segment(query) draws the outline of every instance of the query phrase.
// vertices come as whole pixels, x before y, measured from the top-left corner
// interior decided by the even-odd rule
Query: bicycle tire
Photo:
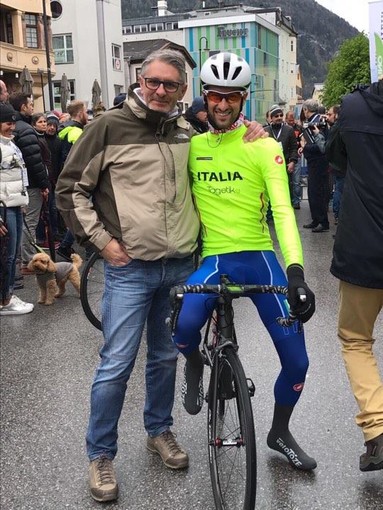
[[[253,415],[248,385],[242,365],[235,351],[230,347],[223,350],[221,354],[215,357],[212,369],[208,398],[208,430],[210,474],[215,503],[217,510],[251,510],[255,509],[256,491],[256,472],[257,468],[255,432]],[[230,383],[232,387],[232,395],[223,395],[221,390],[223,370],[229,366],[231,374]]]
[[[80,294],[81,305],[86,316],[93,326],[102,331],[101,318],[101,302],[104,289],[104,267],[103,258],[98,253],[94,252],[88,260],[85,265],[81,275]]]

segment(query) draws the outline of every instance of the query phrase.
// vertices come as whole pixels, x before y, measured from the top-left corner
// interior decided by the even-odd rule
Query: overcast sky
[[[345,19],[346,21],[359,30],[365,32],[368,36],[368,8],[369,0],[315,0],[320,4],[339,16]]]

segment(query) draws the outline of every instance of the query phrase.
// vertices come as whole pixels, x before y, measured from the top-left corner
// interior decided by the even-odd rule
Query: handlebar
[[[221,275],[221,284],[186,284],[179,286],[173,287],[170,292],[170,299],[172,306],[172,310],[171,317],[165,321],[170,326],[172,331],[175,329],[178,317],[182,304],[184,294],[214,294],[224,296],[230,296],[230,298],[248,297],[255,294],[279,294],[287,296],[288,290],[287,286],[277,285],[247,285],[237,284],[229,281],[225,275]],[[284,327],[288,327],[298,320],[297,316],[290,310],[288,317],[278,317],[276,320],[279,325]],[[298,292],[300,301],[305,303],[306,299],[305,289],[299,287]]]

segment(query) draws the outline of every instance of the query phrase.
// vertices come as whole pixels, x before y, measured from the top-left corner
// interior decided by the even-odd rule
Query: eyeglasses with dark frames
[[[143,77],[145,84],[145,86],[150,90],[156,91],[162,84],[165,90],[165,91],[169,93],[173,93],[177,92],[179,88],[182,84],[174,81],[160,80],[156,78],[147,78]]]
[[[230,104],[234,104],[240,102],[243,98],[246,93],[245,91],[234,91],[227,93],[223,93],[216,91],[212,90],[204,91],[204,95],[213,103],[218,104],[224,99]]]
[[[283,118],[284,115],[282,114],[276,114],[278,115],[273,115],[272,118]]]

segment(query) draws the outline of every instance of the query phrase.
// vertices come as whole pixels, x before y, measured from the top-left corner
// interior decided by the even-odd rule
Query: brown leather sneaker
[[[100,457],[90,462],[89,471],[89,479],[91,495],[96,501],[103,502],[115,500],[118,496],[118,486],[112,461],[105,457]]]
[[[179,445],[174,434],[169,429],[158,436],[154,437],[147,437],[147,449],[152,452],[160,455],[165,465],[172,469],[183,469],[189,466],[189,459],[187,454]]]

